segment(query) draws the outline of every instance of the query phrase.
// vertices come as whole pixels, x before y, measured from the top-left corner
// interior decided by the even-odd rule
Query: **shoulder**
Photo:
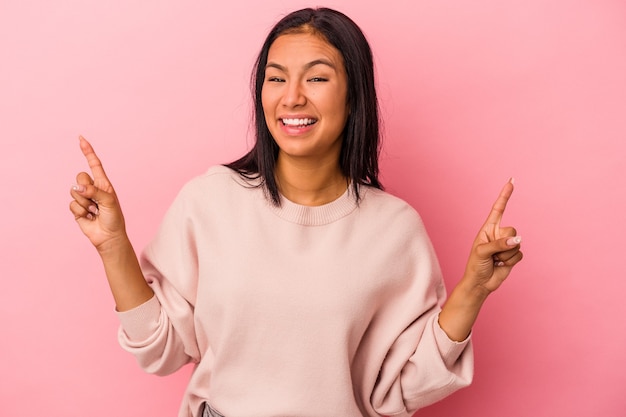
[[[216,184],[229,183],[239,176],[234,170],[222,165],[215,165],[210,167],[203,173],[193,178],[187,182],[183,188],[192,188],[196,187]]]
[[[181,193],[188,193],[205,192],[209,190],[226,190],[232,188],[251,187],[255,187],[260,184],[260,179],[251,179],[245,178],[234,170],[223,165],[216,165],[210,167],[206,172],[191,179],[182,188]]]
[[[359,208],[360,215],[365,222],[374,225],[379,231],[379,233],[392,235],[408,239],[428,237],[427,229],[418,211],[406,201],[385,191],[377,189],[368,186],[364,191]]]
[[[371,187],[366,187],[361,204],[361,208],[365,211],[380,218],[386,218],[403,222],[416,222],[421,224],[422,220],[418,212],[408,203],[404,200],[385,191]]]
[[[378,250],[395,259],[396,265],[414,265],[417,258],[422,262],[436,259],[435,255],[427,229],[420,215],[414,207],[404,200],[385,191],[368,187],[365,191],[359,210],[362,218],[361,222],[372,237],[369,241],[375,243]]]
[[[206,208],[213,207],[219,205],[237,204],[249,197],[256,196],[261,189],[258,185],[260,184],[260,180],[250,179],[245,178],[235,171],[223,165],[216,165],[211,167],[202,174],[191,179],[182,186],[175,200],[175,204],[181,204],[185,206],[200,206]]]

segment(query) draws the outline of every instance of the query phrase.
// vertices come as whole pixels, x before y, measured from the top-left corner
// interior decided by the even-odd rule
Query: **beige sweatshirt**
[[[134,355],[144,370],[161,375],[172,373],[189,362],[196,364],[181,405],[179,417],[197,416],[204,400],[226,417],[408,416],[417,409],[433,403],[472,382],[473,360],[470,341],[458,343],[449,340],[436,321],[446,294],[437,260],[420,217],[407,203],[380,190],[362,186],[362,201],[357,205],[350,191],[327,205],[314,207],[300,206],[283,198],[281,207],[274,207],[264,196],[263,189],[246,183],[232,170],[219,165],[189,182],[175,199],[153,241],[147,247],[141,259],[143,272],[156,296],[136,309],[121,313],[120,344]]]

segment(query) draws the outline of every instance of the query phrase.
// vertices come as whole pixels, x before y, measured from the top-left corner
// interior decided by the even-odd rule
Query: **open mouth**
[[[281,120],[284,126],[295,127],[306,127],[315,124],[317,121],[317,119],[305,118],[297,119],[285,118]]]

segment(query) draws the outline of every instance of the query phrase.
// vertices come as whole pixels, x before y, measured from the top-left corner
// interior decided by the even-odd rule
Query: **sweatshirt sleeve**
[[[147,372],[162,375],[170,374],[189,362],[198,362],[200,358],[194,326],[194,308],[197,289],[198,264],[193,232],[189,216],[187,192],[184,187],[167,212],[156,236],[145,249],[140,258],[140,264],[146,280],[155,293],[154,297],[143,304],[131,310],[117,313],[121,323],[118,335],[120,345],[135,356],[141,367]]]
[[[402,242],[405,262],[401,270],[406,277],[405,285],[385,305],[391,306],[378,314],[386,318],[380,321],[387,328],[378,332],[381,350],[376,353],[381,357],[380,367],[371,375],[375,381],[370,398],[371,406],[378,414],[388,416],[409,416],[418,409],[438,401],[471,383],[473,376],[473,355],[470,337],[459,343],[449,339],[437,322],[446,294],[438,262],[419,215],[414,228],[408,228],[410,232]]]
[[[390,416],[401,416],[410,415],[417,410],[440,400],[471,383],[473,374],[473,361],[472,348],[469,339],[458,343],[450,340],[437,323],[438,314],[432,314],[425,321],[425,326],[417,322],[402,333],[391,348],[381,368],[378,383],[372,397],[372,405],[379,414]]]

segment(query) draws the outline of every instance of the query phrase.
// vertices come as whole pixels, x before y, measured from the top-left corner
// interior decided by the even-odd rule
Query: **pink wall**
[[[518,186],[505,219],[523,234],[526,258],[503,288],[489,301],[475,329],[476,373],[474,385],[417,414],[428,417],[457,415],[489,417],[618,416],[626,411],[626,349],[624,252],[626,193],[624,161],[626,150],[626,5],[622,0],[404,1],[335,0],[325,3],[348,13],[364,28],[375,50],[386,131],[383,177],[388,189],[411,202],[424,216],[451,288],[460,276],[469,244],[503,182],[514,175]],[[234,159],[248,147],[248,75],[263,36],[280,15],[309,2],[272,0],[250,1],[3,0],[0,4],[0,184],[3,196],[0,220],[0,308],[2,323],[0,350],[0,415],[13,417],[41,415],[62,416],[113,416],[175,416],[189,369],[166,379],[143,374],[117,343],[113,306],[97,255],[81,235],[67,208],[74,174],[85,167],[78,148],[78,133],[89,138],[101,155],[122,199],[134,243],[140,249],[154,232],[166,207],[183,182],[214,164]]]

